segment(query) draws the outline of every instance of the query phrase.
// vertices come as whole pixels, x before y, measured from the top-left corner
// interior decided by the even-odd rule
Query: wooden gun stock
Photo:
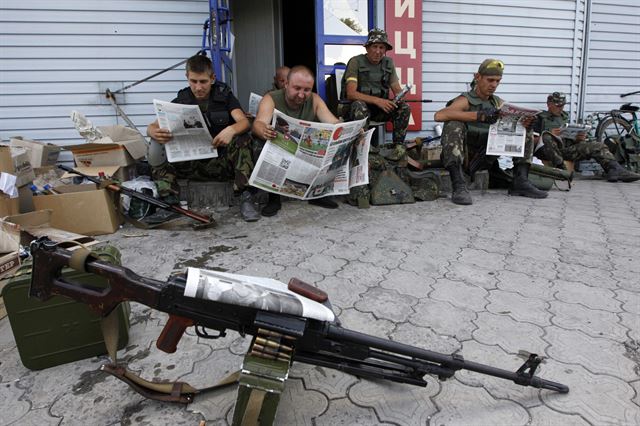
[[[299,279],[295,278],[291,278],[288,284],[288,289],[295,293],[303,296],[320,303],[323,303],[328,300],[328,296],[326,292],[311,285]]]
[[[177,345],[187,328],[196,324],[193,320],[175,315],[170,315],[169,318],[156,342],[156,347],[161,350],[167,353],[174,353],[177,349]]]

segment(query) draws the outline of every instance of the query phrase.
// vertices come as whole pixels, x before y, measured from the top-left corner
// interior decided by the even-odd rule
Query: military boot
[[[261,212],[262,216],[268,217],[276,215],[281,208],[281,200],[279,194],[269,193],[268,198],[268,202],[263,208]]]
[[[630,171],[621,166],[617,161],[613,160],[606,164],[607,175],[606,177],[607,181],[612,182],[617,182],[618,180],[624,182],[632,182],[640,180],[640,175],[636,173]]]
[[[241,216],[244,221],[250,222],[254,222],[260,220],[260,214],[257,210],[252,193],[246,190],[241,193],[240,198],[240,210]]]
[[[463,174],[462,169],[460,164],[456,164],[446,168],[450,174],[452,190],[452,194],[451,199],[453,203],[461,205],[472,205],[472,199],[467,189]]]
[[[524,196],[524,197],[540,199],[548,197],[548,193],[535,187],[528,179],[530,164],[524,163],[519,163],[514,168],[514,176],[513,181],[508,191],[510,195]]]

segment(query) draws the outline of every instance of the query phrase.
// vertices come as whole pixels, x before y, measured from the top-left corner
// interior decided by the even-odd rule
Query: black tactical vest
[[[193,94],[190,88],[185,88],[179,91],[176,98],[172,102],[181,104],[192,105],[199,105],[205,119],[209,132],[213,137],[234,121],[228,108],[228,97],[232,90],[226,84],[216,81],[211,87],[211,91],[208,99],[206,103],[199,103]]]

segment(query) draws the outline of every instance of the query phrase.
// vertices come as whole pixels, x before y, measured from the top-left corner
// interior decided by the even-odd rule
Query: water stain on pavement
[[[211,247],[205,252],[201,255],[190,259],[183,259],[176,263],[173,270],[181,270],[188,267],[202,268],[206,267],[207,263],[212,260],[215,255],[219,253],[225,253],[237,250],[239,248],[230,246],[222,245]],[[208,269],[213,269],[215,268],[208,267]]]

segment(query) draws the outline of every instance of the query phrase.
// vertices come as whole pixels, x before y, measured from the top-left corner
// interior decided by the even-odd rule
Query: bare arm
[[[335,124],[341,121],[336,117],[333,114],[328,108],[326,104],[319,95],[313,93],[314,109],[315,114],[321,122],[326,123]]]
[[[250,127],[249,122],[245,114],[239,107],[231,111],[231,115],[235,122],[235,123],[226,127],[213,138],[213,142],[214,147],[225,146],[229,144],[234,137],[247,131]]]
[[[156,141],[161,144],[165,144],[172,139],[172,135],[170,130],[160,128],[158,121],[157,120],[148,125],[147,130],[147,135]]]
[[[469,111],[469,104],[467,99],[463,96],[459,96],[448,106],[436,112],[434,116],[435,121],[439,122],[456,121],[469,122],[476,121],[478,117],[478,113],[474,111]]]
[[[271,125],[275,105],[272,98],[269,94],[266,94],[260,102],[259,105],[256,117],[253,123],[252,132],[255,136],[263,140],[269,140],[275,138],[277,134]]]

